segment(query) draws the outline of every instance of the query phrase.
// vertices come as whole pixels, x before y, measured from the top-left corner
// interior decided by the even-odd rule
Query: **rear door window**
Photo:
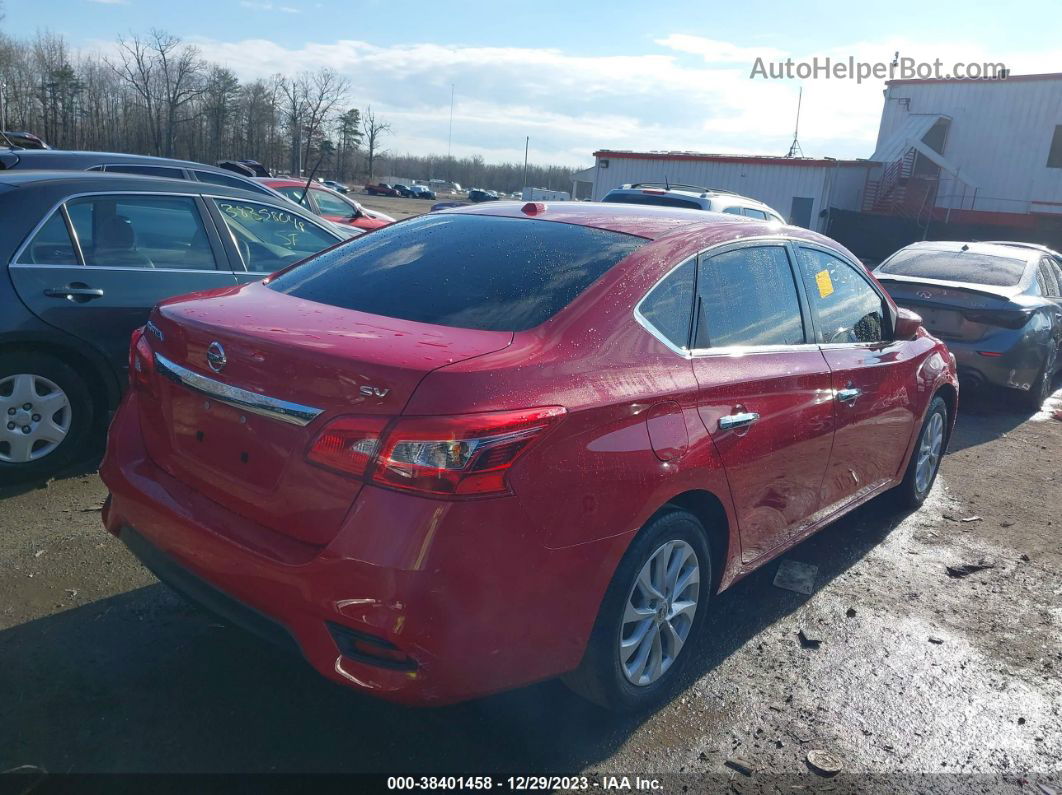
[[[695,209],[703,209],[701,204],[696,201],[665,194],[626,193],[622,194],[607,194],[602,201],[610,203],[619,203],[673,207]]]
[[[271,288],[307,300],[378,315],[440,325],[485,330],[522,331],[547,321],[614,265],[646,243],[645,239],[616,232],[576,225],[528,219],[474,215],[450,214],[423,216],[384,227],[283,274],[271,282]]]
[[[219,185],[227,187],[253,191],[261,191],[261,186],[248,180],[242,179],[212,172],[197,170],[192,171],[199,182],[210,184]]]
[[[768,217],[766,213],[758,209],[745,207],[742,212],[745,216],[761,220],[767,220]]]
[[[782,246],[753,246],[739,248],[702,258],[699,267],[697,286],[699,308],[695,344],[697,349],[743,346],[770,346],[804,344],[805,334],[797,289],[786,249]]]
[[[664,279],[643,299],[638,308],[638,312],[655,330],[677,348],[688,349],[691,321],[696,265],[696,257],[682,264]]]
[[[1042,276],[1043,285],[1046,289],[1044,294],[1051,297],[1059,297],[1062,293],[1062,285],[1060,285],[1057,273],[1057,268],[1049,258],[1045,257],[1041,261],[1039,267],[1039,271]]]
[[[309,202],[305,194],[305,189],[301,187],[281,187],[276,190],[290,200],[309,209],[314,210],[309,206]]]
[[[247,269],[259,273],[271,273],[336,243],[340,240],[338,235],[327,232],[302,216],[276,207],[237,199],[214,199]]]
[[[798,259],[808,298],[818,322],[820,342],[828,344],[839,343],[875,343],[884,340],[885,318],[885,307],[883,298],[871,285],[869,281],[858,273],[853,265],[821,250],[798,247]]]
[[[170,167],[148,165],[130,164],[109,164],[104,167],[107,172],[132,174],[179,179],[185,179],[185,174],[182,169]]]
[[[318,206],[322,214],[344,217],[349,217],[353,215],[353,208],[343,200],[325,191],[315,189],[311,189],[311,194]]]
[[[57,209],[40,229],[19,257],[19,264],[76,265],[80,264],[61,211]]]
[[[105,195],[74,200],[68,203],[68,211],[87,266],[212,270],[218,267],[198,205],[193,197],[145,195]]]

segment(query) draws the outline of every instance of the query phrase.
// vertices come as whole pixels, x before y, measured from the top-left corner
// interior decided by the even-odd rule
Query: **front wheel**
[[[896,490],[896,496],[903,507],[914,509],[920,507],[928,495],[937,475],[946,444],[948,421],[948,412],[946,402],[939,395],[934,397],[925,418],[903,480]]]
[[[607,591],[580,668],[565,678],[566,684],[582,696],[611,710],[626,711],[645,709],[663,702],[670,694],[693,656],[689,649],[694,645],[705,617],[712,579],[712,563],[704,528],[695,516],[685,511],[676,510],[655,517],[635,538],[620,564]]]

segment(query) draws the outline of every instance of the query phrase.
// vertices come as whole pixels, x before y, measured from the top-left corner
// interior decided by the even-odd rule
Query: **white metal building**
[[[878,212],[918,213],[938,220],[1034,228],[1042,215],[1062,220],[1062,73],[1029,75],[1012,75],[1004,80],[915,79],[890,81],[887,85],[874,159],[883,165],[869,180],[863,210]]]
[[[629,183],[670,181],[734,192],[768,204],[791,223],[817,230],[825,229],[824,210],[831,206],[859,208],[869,171],[877,166],[869,161],[725,155],[684,152],[638,152],[602,150],[595,153],[592,199],[600,201],[609,190]]]

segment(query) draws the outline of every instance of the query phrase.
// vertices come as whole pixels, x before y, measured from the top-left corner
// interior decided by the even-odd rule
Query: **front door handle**
[[[60,288],[46,288],[43,294],[49,297],[66,298],[73,301],[80,302],[88,301],[104,296],[104,291],[99,288],[92,288],[85,285],[76,283]]]
[[[854,400],[861,396],[862,389],[849,387],[844,389],[838,390],[836,394],[836,400],[843,402],[849,402]]]
[[[739,428],[746,427],[757,421],[760,417],[759,413],[751,412],[743,412],[725,416],[719,418],[719,428],[722,430],[729,430]]]

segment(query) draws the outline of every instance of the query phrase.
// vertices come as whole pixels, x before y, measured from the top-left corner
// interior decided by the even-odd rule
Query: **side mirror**
[[[922,317],[916,313],[908,309],[900,307],[898,313],[895,324],[894,337],[897,341],[904,340],[911,340],[915,338],[919,329],[923,323]]]

